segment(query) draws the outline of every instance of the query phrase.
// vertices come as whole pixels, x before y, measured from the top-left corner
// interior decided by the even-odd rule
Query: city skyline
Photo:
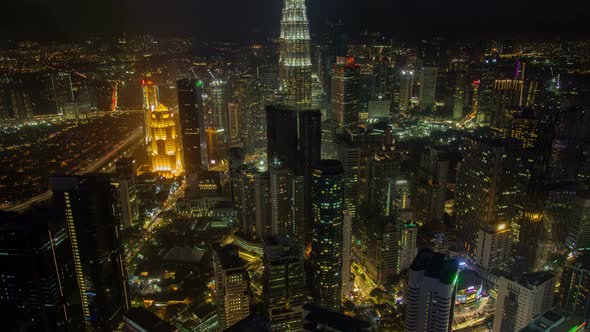
[[[590,34],[579,40],[555,28],[553,40],[536,22],[559,24],[587,6],[569,2],[544,7],[527,2],[458,3],[369,0],[268,0],[236,2],[110,0],[88,5],[62,0],[48,7],[32,1],[10,6],[16,20],[23,9],[47,30],[44,34],[12,25],[0,53],[0,311],[7,314],[6,331],[311,332],[449,332],[453,331],[514,332],[587,331],[590,320],[590,76]],[[535,38],[521,38],[535,28]]]

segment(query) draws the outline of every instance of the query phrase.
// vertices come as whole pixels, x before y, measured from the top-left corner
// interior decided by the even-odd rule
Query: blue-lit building
[[[340,310],[342,280],[342,274],[343,217],[344,201],[344,170],[341,163],[335,160],[323,160],[312,166],[312,213],[313,217],[312,230],[311,253],[312,288],[311,293],[314,304],[324,308],[336,311]]]

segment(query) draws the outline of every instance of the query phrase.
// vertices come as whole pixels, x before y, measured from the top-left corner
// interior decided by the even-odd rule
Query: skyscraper
[[[507,160],[508,155],[505,147],[501,141],[474,135],[469,137],[465,137],[463,141],[463,154],[457,174],[457,185],[455,203],[455,218],[460,233],[470,244],[475,245],[475,239],[480,226],[484,224],[494,224],[500,221],[510,222],[511,217],[507,211],[514,206],[514,201],[510,205],[506,200],[510,196],[502,194],[505,190],[510,178],[507,174],[510,170]]]
[[[114,216],[113,195],[110,180],[105,176],[94,175],[74,176],[51,177],[54,204],[61,214],[69,235],[82,312],[87,325],[98,330],[114,330],[120,322],[124,311],[129,310],[129,303],[125,262],[118,230],[119,226]]]
[[[489,270],[500,268],[506,263],[511,254],[510,250],[511,246],[511,238],[508,223],[499,223],[494,225],[484,225],[480,228],[477,242],[476,259],[476,263],[484,269]]]
[[[400,74],[399,100],[399,111],[405,111],[411,109],[411,99],[413,95],[412,89],[414,84],[414,70],[402,70]]]
[[[433,220],[442,221],[444,214],[445,197],[448,175],[449,161],[444,151],[438,147],[429,147],[423,152],[418,173],[418,178],[416,182],[416,193],[413,202],[415,206],[417,220],[424,223],[429,222]]]
[[[305,277],[303,262],[303,254],[301,250],[302,247],[293,241],[281,236],[270,236],[264,238],[264,263],[263,292],[265,313],[271,324],[271,331],[301,331],[303,318],[303,306],[306,300]]]
[[[406,270],[410,267],[417,253],[417,245],[416,247],[418,229],[415,224],[398,221],[399,252],[397,261],[396,272],[397,274],[401,273]]]
[[[321,307],[340,312],[342,279],[343,216],[344,198],[344,170],[341,163],[335,160],[322,160],[314,165],[313,170],[312,201],[313,221],[312,230],[311,253],[312,286],[311,293],[314,303]]]
[[[211,126],[217,129],[228,129],[229,117],[228,108],[229,96],[229,92],[227,82],[223,80],[214,80],[210,85],[211,96],[212,112],[212,117],[211,122],[207,123],[208,126]]]
[[[303,176],[296,176],[287,168],[271,164],[269,172],[270,174],[270,195],[271,217],[271,227],[273,235],[279,235],[294,240],[297,244],[302,245],[303,235]]]
[[[278,161],[293,172],[295,176],[302,176],[304,181],[304,217],[308,222],[303,226],[306,242],[309,242],[311,234],[310,223],[312,219],[311,214],[311,165],[320,160],[321,150],[321,112],[314,110],[297,110],[291,107],[270,105],[266,107],[267,119],[267,157],[270,164]]]
[[[261,173],[256,173],[254,176],[255,207],[255,224],[256,234],[259,239],[263,239],[264,237],[272,234],[271,213],[271,204],[270,181],[270,177],[269,172],[263,172]]]
[[[583,316],[585,320],[590,318],[590,294],[588,291],[590,288],[590,255],[584,253],[579,255],[572,260],[568,259],[563,269],[560,285],[559,298],[559,305],[567,312]]]
[[[543,271],[542,272],[528,273],[522,275],[501,277],[498,284],[498,296],[493,324],[493,332],[521,331],[535,316],[539,315],[552,308],[553,304],[554,290],[556,281],[555,275],[549,272]]]
[[[436,105],[435,105],[437,77],[438,67],[426,66],[421,68],[420,73],[419,105],[422,108],[427,110],[434,111]]]
[[[137,195],[137,190],[135,180],[135,160],[128,158],[122,158],[116,161],[116,180],[118,187],[118,191],[117,196],[119,200],[119,216],[122,227],[129,227],[139,219],[139,213]]]
[[[241,260],[238,255],[238,248],[234,245],[226,245],[226,246],[215,249],[213,261],[216,293],[215,293],[220,325],[223,330],[230,327],[246,317],[250,314],[250,289],[248,273],[245,269]]]
[[[583,191],[577,194],[575,201],[573,210],[570,217],[569,226],[569,230],[567,238],[567,244],[571,250],[577,251],[590,249],[590,192]]]
[[[455,300],[456,287],[458,275],[458,262],[453,259],[447,259],[444,254],[434,252],[429,249],[423,249],[418,254],[410,266],[408,283],[404,295],[404,302],[406,306],[406,330],[411,331],[446,332],[451,330]]]
[[[332,119],[336,121],[340,127],[347,127],[355,124],[359,119],[360,104],[359,99],[359,66],[355,64],[354,57],[337,57],[337,60],[333,67],[332,78],[332,91],[331,95],[332,111]]]
[[[182,79],[177,81],[177,88],[180,123],[180,131],[181,135],[184,161],[184,167],[188,177],[194,177],[203,166],[203,153],[206,156],[204,133],[205,129],[204,120],[204,113],[202,95],[203,82],[199,80],[189,79]]]
[[[147,147],[148,153],[151,148],[150,144],[151,138],[151,113],[158,107],[160,103],[159,92],[158,86],[154,82],[150,80],[142,80],[143,104],[143,109],[145,113],[144,121],[145,119],[144,128],[145,142]]]
[[[19,330],[56,331],[81,328],[78,324],[82,323],[81,308],[74,305],[68,297],[73,290],[63,278],[69,275],[62,270],[65,262],[70,263],[71,255],[62,255],[71,250],[66,229],[61,225],[57,227],[52,227],[49,215],[19,214],[15,212],[0,212],[0,307],[3,316],[11,319],[5,319],[3,323],[3,329],[10,330]]]
[[[152,167],[153,171],[157,172],[161,175],[168,176],[174,176],[182,172],[181,151],[180,143],[178,137],[174,113],[161,103],[156,108],[150,111],[150,139]]]
[[[309,29],[305,4],[305,0],[285,0],[282,13],[280,39],[279,60],[279,79],[280,89],[286,93],[286,103],[298,109],[303,109],[311,107],[311,62]]]

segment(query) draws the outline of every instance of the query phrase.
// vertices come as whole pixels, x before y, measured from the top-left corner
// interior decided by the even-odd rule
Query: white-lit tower
[[[311,104],[311,67],[310,44],[309,25],[306,12],[305,0],[285,0],[282,13],[280,39],[279,62],[279,78],[280,90],[284,92],[286,97],[286,103],[299,109],[309,108]]]

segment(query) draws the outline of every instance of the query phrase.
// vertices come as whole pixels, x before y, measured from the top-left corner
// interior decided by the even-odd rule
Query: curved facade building
[[[313,215],[311,250],[312,288],[311,294],[315,305],[331,310],[340,311],[341,301],[342,277],[343,218],[344,202],[344,170],[341,163],[335,160],[323,160],[312,166],[312,217]]]
[[[311,105],[311,67],[310,44],[309,25],[306,12],[305,0],[285,0],[282,13],[280,39],[279,62],[279,78],[280,90],[284,92],[286,96],[286,103],[299,109],[309,108]]]

